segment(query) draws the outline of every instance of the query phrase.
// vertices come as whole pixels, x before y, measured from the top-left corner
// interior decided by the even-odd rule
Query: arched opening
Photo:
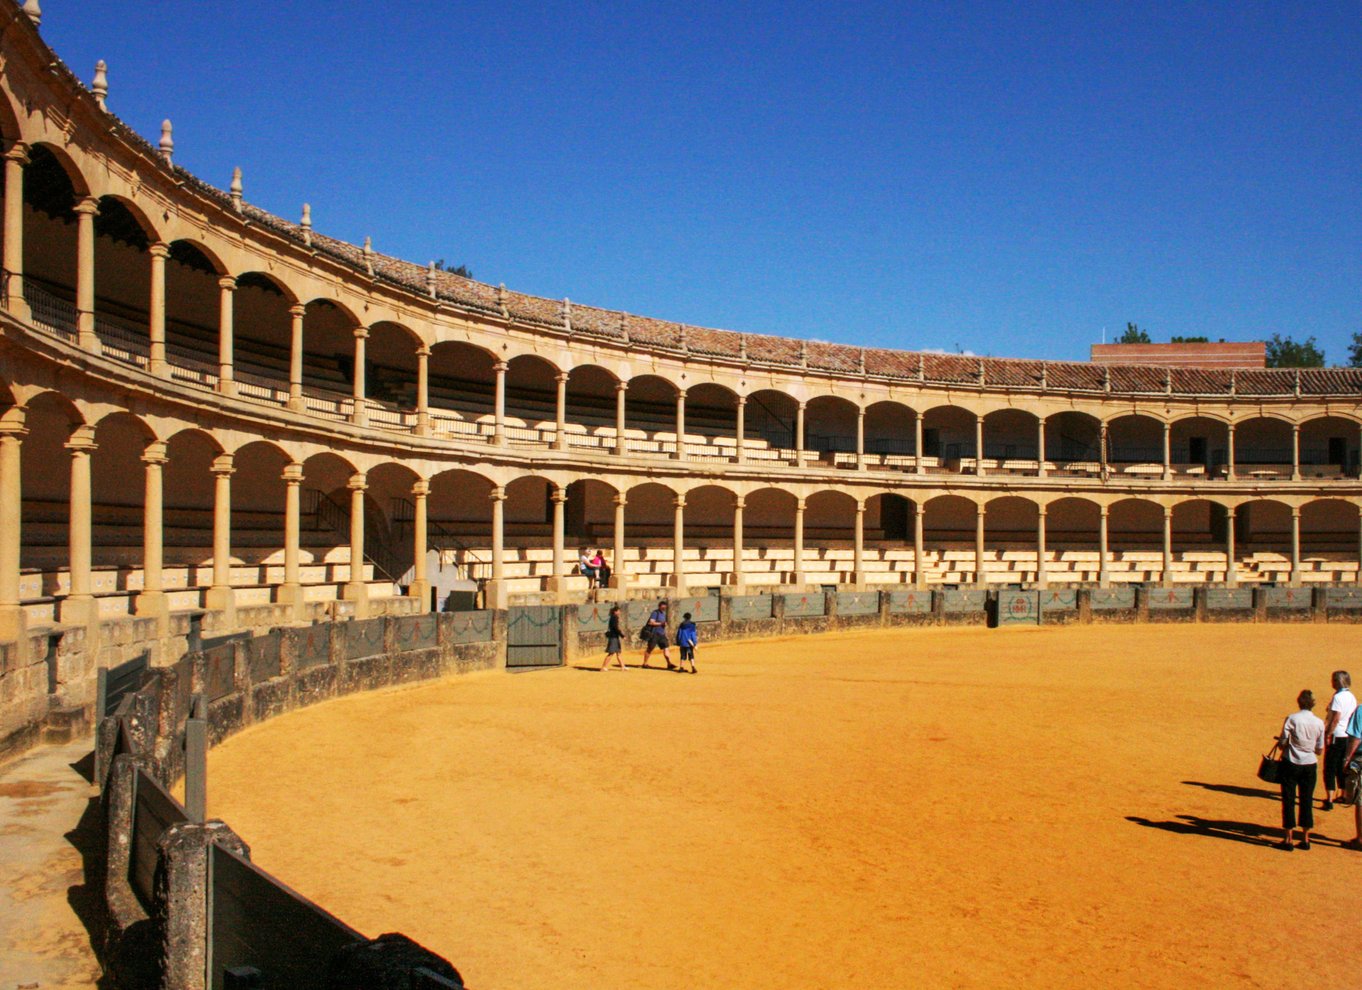
[[[626,524],[626,535],[631,547],[637,548],[638,559],[633,569],[632,584],[639,587],[665,587],[673,571],[674,501],[676,492],[661,484],[650,482],[634,486],[627,491]]]
[[[749,394],[745,409],[745,435],[746,457],[753,460],[792,460],[799,403],[786,393],[772,389],[763,389]]]
[[[1335,416],[1325,416],[1308,420],[1301,425],[1300,438],[1300,459],[1302,476],[1306,478],[1324,478],[1357,477],[1359,472],[1359,424],[1355,421]]]
[[[418,373],[417,350],[422,343],[409,328],[395,322],[379,321],[370,326],[366,349],[366,389],[369,422],[377,426],[408,429],[414,426],[417,401]]]
[[[1138,414],[1129,414],[1112,419],[1108,424],[1108,462],[1112,472],[1136,475],[1162,475],[1164,458],[1163,441],[1163,423],[1155,418]]]
[[[703,383],[692,387],[687,392],[685,412],[686,440],[686,454],[688,458],[711,457],[734,458],[737,424],[736,394],[727,387],[713,383]]]
[[[542,445],[552,441],[556,432],[558,368],[546,359],[535,355],[518,355],[508,362],[507,378],[506,431],[508,442],[514,445]]]
[[[1292,546],[1292,514],[1289,506],[1277,501],[1262,499],[1239,504],[1236,514],[1236,533],[1237,555],[1241,562],[1241,568],[1252,579],[1267,582],[1287,582],[1290,578],[1290,558]]]
[[[1029,584],[1037,581],[1038,561],[1038,506],[1031,500],[1015,496],[1002,496],[990,500],[985,507],[985,571],[992,582],[1006,584]]]
[[[961,468],[961,461],[968,459],[971,463],[975,457],[976,429],[976,416],[970,411],[955,406],[939,406],[926,410],[923,414],[923,429],[922,460],[925,470],[946,470],[958,472]]]
[[[805,449],[814,453],[817,459],[829,464],[846,463],[854,466],[857,441],[858,406],[849,400],[838,396],[822,395],[814,398],[807,403],[805,415]]]
[[[428,499],[428,548],[439,553],[442,567],[452,568],[463,577],[481,582],[491,578],[491,535],[493,482],[481,475],[464,469],[450,469],[434,475],[430,480],[430,493]]]
[[[1101,425],[1096,416],[1075,411],[1066,411],[1049,416],[1046,421],[1046,458],[1051,470],[1058,474],[1074,476],[1094,476],[1100,473],[1100,437]]]
[[[166,589],[178,587],[196,589],[212,586],[212,576],[210,564],[213,552],[213,527],[215,490],[212,464],[222,451],[215,439],[201,430],[187,429],[176,434],[167,441],[167,462],[163,469],[163,549]]]
[[[677,388],[670,382],[655,375],[641,375],[630,380],[626,404],[626,434],[628,450],[635,453],[664,454],[673,451],[675,441]]]
[[[231,546],[234,555],[250,568],[244,584],[260,586],[283,584],[284,578],[285,509],[286,487],[283,477],[284,468],[292,462],[290,456],[269,441],[254,441],[234,452],[231,491]]]
[[[429,361],[429,396],[431,425],[434,432],[467,436],[491,436],[493,432],[495,380],[494,357],[484,349],[462,342],[439,342],[432,346]]]
[[[797,505],[797,498],[791,492],[775,488],[761,488],[746,496],[744,515],[744,564],[745,582],[750,586],[772,586],[786,583],[788,574],[793,570],[793,535]]]
[[[1109,579],[1113,582],[1135,583],[1160,580],[1162,573],[1163,523],[1164,517],[1163,507],[1156,502],[1132,498],[1120,500],[1110,506],[1108,523],[1110,560],[1109,565]]]
[[[353,395],[356,372],[355,331],[361,324],[346,308],[331,300],[317,299],[306,304],[304,311],[302,389],[305,405],[310,411],[336,419],[347,418],[353,405],[347,397]]]
[[[71,454],[65,447],[75,430],[83,424],[81,413],[63,396],[48,391],[29,400],[24,424],[27,432],[22,442],[21,463],[21,597],[27,600],[65,594],[69,589],[69,539]]]
[[[156,233],[140,214],[121,200],[110,195],[98,199],[98,211],[94,219],[94,264],[95,310],[94,327],[104,355],[141,366],[147,366],[150,346],[149,340],[150,244]]]
[[[864,424],[865,434],[865,449],[868,463],[878,466],[911,470],[914,466],[913,457],[915,453],[916,413],[912,408],[896,401],[887,400],[871,404],[866,410]]]
[[[912,549],[915,531],[916,507],[910,499],[894,493],[884,493],[869,497],[866,501],[864,521],[865,533],[865,579],[867,583],[903,583],[913,581]]]
[[[984,419],[984,451],[985,465],[988,470],[1009,473],[1035,475],[1038,470],[1038,445],[1039,419],[1032,413],[1018,409],[1002,409],[988,413]]]
[[[350,544],[351,479],[356,472],[353,464],[338,455],[328,452],[312,455],[303,462],[301,489],[302,508],[301,532],[303,574],[302,583],[306,585],[332,585],[331,595],[338,597],[340,585],[352,579]],[[361,568],[356,568],[355,580],[368,580],[371,575]]]
[[[1227,564],[1225,553],[1227,535],[1228,513],[1224,506],[1206,499],[1189,499],[1174,506],[1171,522],[1173,561],[1174,571],[1184,579],[1200,582],[1222,582],[1226,580]]]
[[[23,199],[24,203],[23,244],[24,294],[31,309],[34,322],[73,341],[76,336],[77,228],[74,207],[78,196],[86,187],[70,162],[45,144],[36,144],[29,151],[29,163],[24,170]]]
[[[1237,422],[1235,433],[1236,473],[1239,477],[1264,480],[1290,478],[1292,469],[1292,428],[1290,422],[1270,417],[1254,417]]]
[[[1175,471],[1180,474],[1194,476],[1215,476],[1223,473],[1228,460],[1228,425],[1223,422],[1206,416],[1195,416],[1180,419],[1172,423],[1170,429],[1170,456]]]
[[[853,551],[856,510],[856,500],[845,492],[821,491],[813,494],[806,501],[804,525],[804,567],[807,582],[813,584],[855,583]]]
[[[733,583],[733,539],[736,500],[733,492],[715,485],[707,485],[692,489],[685,494],[684,527],[686,587],[693,589],[717,587]]]
[[[219,292],[218,280],[223,273],[219,263],[199,245],[187,240],[171,242],[165,268],[166,294],[166,358],[173,378],[210,386],[216,382],[218,370]],[[254,313],[248,322],[259,322]],[[238,287],[238,295],[247,290]]]
[[[567,441],[569,446],[612,450],[615,444],[618,378],[608,370],[594,365],[582,365],[571,370],[567,386],[566,399]]]
[[[1096,583],[1100,577],[1100,507],[1090,500],[1076,497],[1064,497],[1047,504],[1047,545],[1052,557],[1047,563],[1050,585]]]
[[[941,495],[926,501],[923,521],[924,543],[924,572],[929,582],[956,585],[976,582],[975,540],[977,509],[976,503],[961,496]]]
[[[1302,575],[1305,580],[1335,583],[1355,583],[1358,578],[1360,530],[1362,523],[1358,504],[1342,499],[1318,499],[1302,505],[1300,520],[1302,564]]]
[[[144,466],[141,459],[154,436],[145,423],[130,413],[114,413],[98,422],[94,432],[95,451],[91,456],[91,476],[92,567],[107,573],[95,575],[95,592],[132,589],[139,586],[143,564],[144,506]]]

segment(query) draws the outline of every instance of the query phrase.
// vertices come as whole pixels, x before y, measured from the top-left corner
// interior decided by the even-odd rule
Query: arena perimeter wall
[[[150,669],[145,683],[98,725],[96,748],[105,842],[102,867],[108,922],[104,961],[119,986],[144,985],[148,972],[167,990],[198,990],[228,985],[208,961],[246,958],[266,981],[311,952],[310,978],[293,974],[289,983],[302,988],[330,986],[334,965],[346,951],[362,945],[374,957],[402,956],[390,970],[411,976],[412,959],[436,971],[451,972],[450,964],[408,942],[366,938],[249,864],[249,847],[222,821],[197,822],[166,793],[182,776],[202,782],[203,764],[195,764],[195,732],[211,745],[250,725],[329,698],[473,671],[507,667],[507,611],[479,611],[387,617],[284,628],[187,653],[174,664]],[[1124,588],[1116,589],[885,591],[701,596],[672,599],[673,614],[693,613],[704,644],[746,638],[913,625],[987,625],[1151,621],[1258,621],[1362,622],[1362,590],[1354,588],[1277,589]],[[325,955],[302,936],[274,929],[264,941],[248,932],[225,947],[217,944],[229,934],[208,924],[215,912],[211,863],[230,859],[257,876],[272,900],[327,933]],[[611,602],[561,606],[561,663],[600,657]],[[651,598],[620,601],[631,653],[642,648],[637,634],[655,604]],[[154,791],[162,813],[148,823],[147,796]],[[236,917],[252,916],[247,903]]]

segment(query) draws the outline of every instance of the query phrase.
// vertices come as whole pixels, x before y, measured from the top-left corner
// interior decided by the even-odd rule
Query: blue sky
[[[518,290],[711,326],[867,344],[1041,358],[1086,358],[1088,345],[1134,321],[1158,338],[1196,333],[1233,340],[1315,336],[1335,364],[1362,323],[1362,8],[1353,0],[1301,2],[715,4],[262,2],[101,4],[44,0],[43,36],[87,83],[97,58],[109,61],[111,109],[155,142],[162,117],[174,120],[177,161],[222,188],[240,164],[249,201],[293,219],[309,201],[317,230],[421,263],[439,257]]]

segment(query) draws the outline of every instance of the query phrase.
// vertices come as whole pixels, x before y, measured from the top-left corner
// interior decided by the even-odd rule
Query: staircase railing
[[[426,543],[428,548],[440,552],[456,552],[462,554],[465,577],[472,578],[472,564],[490,565],[490,561],[485,560],[466,542],[439,523],[428,519],[426,526]],[[415,511],[414,503],[403,497],[394,497],[391,502],[393,523],[403,534],[409,534],[414,525]]]
[[[347,541],[350,534],[351,512],[325,493],[314,489],[305,489],[305,511],[314,518],[313,530],[327,530]],[[403,575],[409,568],[403,567],[400,558],[392,546],[379,533],[372,533],[366,526],[365,544],[361,554],[383,577],[394,583],[399,583]],[[352,575],[352,580],[360,580],[359,575]]]

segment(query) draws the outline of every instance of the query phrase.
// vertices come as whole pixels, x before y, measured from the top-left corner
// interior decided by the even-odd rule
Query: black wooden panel
[[[338,950],[365,937],[246,860],[215,844],[210,853],[208,921],[208,958],[209,990],[223,990],[225,969],[249,965],[261,971],[264,987],[294,990],[326,990],[329,964]]]
[[[132,839],[129,860],[129,882],[144,907],[150,913],[154,900],[154,881],[158,858],[157,842],[165,829],[174,824],[188,821],[185,811],[161,785],[143,771],[139,770],[136,779]]]
[[[139,689],[149,666],[149,654],[143,653],[137,657],[118,666],[108,669],[106,673],[103,711],[99,713],[99,717],[107,717],[112,714],[123,697]]]

